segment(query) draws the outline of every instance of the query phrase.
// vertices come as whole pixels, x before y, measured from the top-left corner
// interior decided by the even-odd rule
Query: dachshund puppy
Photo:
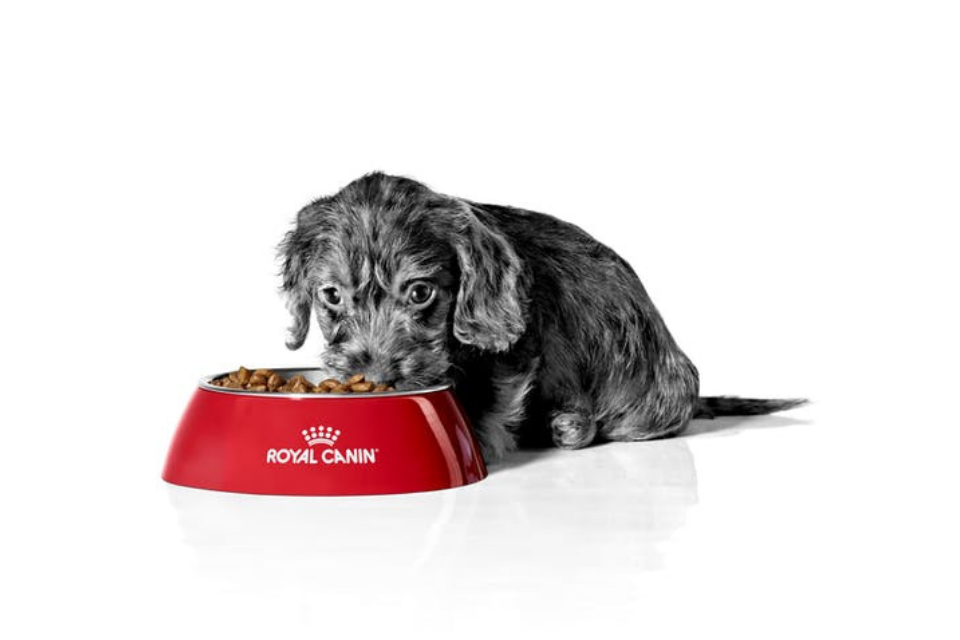
[[[331,374],[340,377],[363,372],[369,379],[410,390],[451,380],[474,427],[486,462],[493,462],[520,445],[580,448],[599,440],[637,441],[681,433],[692,417],[761,414],[791,408],[803,401],[699,397],[698,370],[678,347],[634,271],[622,258],[579,228],[547,215],[503,206],[480,204],[436,193],[414,180],[374,172],[303,208],[281,244],[283,289],[294,320],[286,346],[294,350],[303,345],[314,312],[326,342],[322,362]]]

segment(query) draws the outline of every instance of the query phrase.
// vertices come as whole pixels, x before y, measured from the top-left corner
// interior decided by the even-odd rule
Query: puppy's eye
[[[329,305],[335,307],[341,303],[341,296],[339,288],[330,286],[332,287],[326,287],[321,290],[321,293],[325,302]]]
[[[435,294],[435,288],[431,284],[423,282],[418,282],[411,285],[408,290],[407,297],[408,301],[412,304],[419,307],[425,306],[431,302]]]

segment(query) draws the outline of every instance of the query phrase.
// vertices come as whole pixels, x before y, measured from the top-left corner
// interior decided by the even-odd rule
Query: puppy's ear
[[[311,311],[314,300],[308,277],[308,263],[314,252],[315,233],[310,221],[313,205],[300,211],[294,228],[286,234],[278,249],[278,254],[282,262],[282,283],[281,290],[286,299],[286,305],[292,316],[293,323],[290,327],[286,345],[291,350],[299,349],[303,345],[309,330]]]
[[[460,342],[493,352],[506,351],[525,331],[523,291],[521,285],[522,264],[509,239],[482,221],[470,205],[458,201],[453,218],[453,246],[457,255],[460,271],[460,285],[454,314],[453,333]]]

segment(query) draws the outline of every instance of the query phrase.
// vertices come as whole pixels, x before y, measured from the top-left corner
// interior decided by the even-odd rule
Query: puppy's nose
[[[389,358],[373,354],[368,351],[363,351],[354,358],[352,371],[356,373],[363,373],[367,380],[380,384],[394,385],[397,381],[399,377],[398,368],[393,361]]]
[[[364,369],[366,379],[374,382],[378,384],[394,385],[397,381],[398,377],[398,373],[397,369],[391,362],[374,360]]]

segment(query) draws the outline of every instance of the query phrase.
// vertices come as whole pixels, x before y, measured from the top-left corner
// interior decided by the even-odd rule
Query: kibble
[[[271,369],[257,369],[252,371],[241,366],[238,370],[210,381],[212,385],[230,389],[246,390],[258,392],[291,393],[328,393],[341,394],[364,393],[379,393],[393,391],[394,387],[366,380],[364,374],[355,374],[343,381],[333,378],[328,378],[315,385],[311,384],[303,375],[297,374],[288,379]]]
[[[347,379],[343,384],[347,386],[352,386],[352,385],[364,382],[365,378],[364,374],[355,374]]]
[[[270,376],[269,376],[267,384],[269,391],[276,391],[285,384],[285,380],[277,373],[274,373]]]

